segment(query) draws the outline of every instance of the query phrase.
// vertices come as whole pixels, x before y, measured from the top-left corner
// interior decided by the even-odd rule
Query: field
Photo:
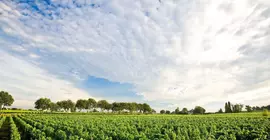
[[[208,139],[229,140],[251,140],[255,139],[262,140],[270,139],[270,119],[261,115],[261,113],[251,113],[202,115],[120,115],[106,115],[74,114],[24,114],[17,115],[2,115],[1,117],[0,126],[2,126],[0,130],[0,139],[6,139],[19,140],[17,139],[28,140],[34,139],[41,140],[48,140],[52,139],[59,140],[98,140],[102,139],[113,140],[163,140],[204,140]]]

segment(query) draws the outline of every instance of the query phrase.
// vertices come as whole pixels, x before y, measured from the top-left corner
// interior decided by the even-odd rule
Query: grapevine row
[[[0,129],[3,124],[6,118],[6,116],[2,116],[0,120]]]
[[[26,135],[25,134],[26,139],[33,140],[37,140],[35,139],[42,140],[51,140],[51,138],[50,137],[46,137],[45,133],[40,130],[35,128],[28,124],[24,121],[18,117],[16,116],[15,115],[14,120],[16,123],[17,124],[21,127],[23,131]]]
[[[67,139],[72,140],[79,140],[77,139],[83,140],[83,138],[78,136],[75,134],[73,133],[74,129],[65,126],[60,124],[60,125],[57,126],[52,124],[55,124],[52,122],[48,123],[42,122],[42,123],[38,121],[31,120],[31,119],[20,116],[20,119],[37,128],[38,129],[42,130],[47,136],[55,139],[59,139],[63,140]]]
[[[21,139],[20,134],[17,127],[16,126],[15,122],[14,122],[12,117],[9,117],[11,132],[11,137],[10,135],[11,138],[9,139],[14,140],[20,140]]]

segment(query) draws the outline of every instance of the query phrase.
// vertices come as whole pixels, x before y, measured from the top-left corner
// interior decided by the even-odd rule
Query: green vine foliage
[[[21,139],[20,134],[17,127],[16,128],[16,124],[14,122],[12,117],[9,117],[11,132],[10,138],[11,137],[10,139],[13,140],[20,140]]]
[[[59,114],[29,114],[26,115],[14,117],[14,121],[28,134],[28,139],[49,140],[51,139],[56,140],[94,140],[98,139],[105,140],[207,140],[253,140],[255,139],[262,140],[270,138],[270,120],[260,115],[255,116],[251,115],[251,116],[245,114],[241,115],[172,115],[97,115],[85,115],[71,114],[67,115]]]

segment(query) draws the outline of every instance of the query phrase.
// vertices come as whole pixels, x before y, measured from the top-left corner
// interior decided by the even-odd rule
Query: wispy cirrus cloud
[[[159,103],[174,104],[170,106],[185,106],[190,108],[196,105],[206,105],[211,110],[215,110],[217,106],[211,107],[211,103],[223,105],[224,101],[231,100],[238,102],[247,102],[251,104],[255,104],[252,100],[255,93],[258,98],[263,98],[257,104],[263,104],[270,93],[268,84],[261,84],[270,80],[269,46],[270,18],[269,4],[267,0],[258,0],[218,1],[210,0],[198,1],[194,0],[190,1],[181,0],[171,1],[85,1],[55,1],[50,1],[26,3],[13,1],[3,1],[0,6],[1,17],[0,22],[0,48],[3,53],[18,58],[47,72],[52,75],[80,86],[86,81],[89,75],[121,83],[129,83],[136,94],[154,105]]]

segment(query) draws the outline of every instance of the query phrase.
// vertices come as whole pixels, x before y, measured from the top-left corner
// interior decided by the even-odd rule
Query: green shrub
[[[264,116],[268,116],[268,110],[266,109],[264,110],[262,115]]]

